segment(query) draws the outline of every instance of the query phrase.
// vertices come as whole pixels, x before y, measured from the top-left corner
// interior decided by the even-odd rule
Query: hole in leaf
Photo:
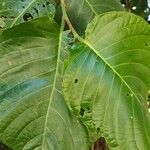
[[[80,112],[80,114],[83,118],[85,111],[82,107],[81,107]]]
[[[25,13],[23,16],[24,21],[28,21],[34,18],[33,17],[30,13]]]
[[[97,135],[100,131],[100,128],[98,128],[96,129]]]
[[[78,82],[78,78],[77,80],[76,78],[74,82],[77,83]]]

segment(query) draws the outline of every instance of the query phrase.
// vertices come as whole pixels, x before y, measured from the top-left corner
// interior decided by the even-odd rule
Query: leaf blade
[[[24,23],[4,31],[0,39],[0,60],[1,64],[6,64],[1,66],[0,71],[1,80],[0,85],[0,141],[14,149],[45,149],[65,149],[63,148],[72,149],[87,149],[89,145],[88,140],[88,134],[85,127],[82,124],[68,109],[63,98],[61,86],[61,75],[60,68],[62,64],[59,59],[64,59],[63,50],[60,54],[60,48],[65,48],[60,46],[67,44],[68,41],[62,38],[62,27],[60,31],[58,25],[51,19],[46,17],[44,18],[40,18],[30,22]]]
[[[91,23],[89,25],[86,31],[86,37],[84,41],[77,46],[66,63],[64,70],[63,90],[65,95],[65,98],[70,107],[81,119],[85,126],[87,126],[90,136],[93,141],[101,137],[105,137],[109,145],[110,149],[149,149],[150,118],[146,102],[150,85],[149,82],[150,70],[142,67],[133,66],[131,65],[125,68],[115,68],[115,64],[122,62],[127,63],[130,59],[130,62],[135,62],[146,63],[148,68],[150,63],[148,58],[150,55],[149,46],[145,46],[144,43],[150,41],[149,32],[150,32],[148,24],[137,16],[128,13],[120,12],[111,12],[99,16]],[[136,53],[128,55],[124,56],[124,52],[122,57],[116,57],[110,61],[106,59],[112,56],[112,55],[117,56],[116,54],[127,50],[134,47],[141,49]],[[123,77],[129,73],[142,80],[145,79],[146,85],[135,79],[130,80]],[[125,37],[129,37],[127,41],[121,40]],[[128,31],[123,25],[129,25]],[[135,44],[135,42],[142,40],[142,43]],[[145,54],[141,53],[146,50],[149,51]],[[75,79],[79,79],[77,83],[74,83]],[[139,39],[134,37],[137,33]]]

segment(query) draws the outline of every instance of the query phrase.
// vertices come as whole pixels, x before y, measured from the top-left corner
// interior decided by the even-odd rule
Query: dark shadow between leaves
[[[89,150],[109,150],[108,145],[106,142],[105,138],[104,137],[100,137],[94,144],[94,146]]]

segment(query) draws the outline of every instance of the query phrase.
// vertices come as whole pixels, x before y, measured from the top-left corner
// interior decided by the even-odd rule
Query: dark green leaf
[[[95,16],[96,15],[109,11],[116,10],[123,10],[123,8],[119,0],[65,0],[66,8],[67,13],[71,22],[76,30],[80,33],[84,33],[85,30],[87,25]]]

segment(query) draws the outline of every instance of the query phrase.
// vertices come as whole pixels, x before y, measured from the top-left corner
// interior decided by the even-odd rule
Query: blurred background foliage
[[[150,23],[150,0],[121,0],[121,2],[127,11],[134,13],[140,16],[146,20]]]
[[[131,12],[140,16],[146,20],[150,23],[150,0],[121,0],[122,5],[125,7],[126,11],[127,11]],[[95,143],[94,150],[106,150],[108,149],[106,144],[104,140],[99,140]],[[10,149],[1,143],[0,144],[0,150],[10,150]]]

